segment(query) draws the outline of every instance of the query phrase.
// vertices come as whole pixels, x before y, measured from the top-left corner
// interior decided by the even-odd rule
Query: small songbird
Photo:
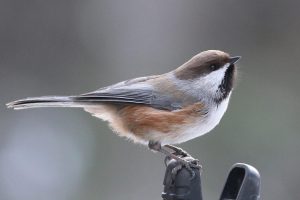
[[[210,131],[219,123],[227,108],[235,80],[236,70],[235,64],[240,58],[239,56],[231,57],[227,53],[217,50],[209,50],[200,53],[193,57],[181,66],[170,72],[163,74],[137,78],[125,81],[87,93],[75,96],[47,96],[27,98],[15,101],[7,104],[8,108],[23,109],[41,107],[79,107],[90,113],[94,116],[109,122],[110,126],[118,135],[126,137],[138,143],[147,144],[152,149],[160,151],[163,146],[174,147],[170,145],[181,143],[202,135]]]

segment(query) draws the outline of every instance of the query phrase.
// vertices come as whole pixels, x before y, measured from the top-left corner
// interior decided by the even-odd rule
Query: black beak
[[[234,64],[242,57],[240,56],[236,56],[234,57],[230,57],[229,62],[230,64]]]

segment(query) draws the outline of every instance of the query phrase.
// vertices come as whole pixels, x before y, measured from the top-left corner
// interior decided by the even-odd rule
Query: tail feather
[[[74,97],[70,96],[45,96],[41,97],[34,97],[22,99],[8,103],[5,105],[9,108],[12,108],[17,110],[20,109],[36,108],[41,107],[84,107],[86,104],[83,102],[78,102],[74,101]]]
[[[145,104],[150,105],[151,101],[147,99],[140,99],[131,97],[127,97],[114,95],[88,95],[90,96],[84,95],[85,96],[81,95],[77,96],[51,96],[33,97],[22,99],[5,104],[8,108],[12,108],[17,110],[22,109],[34,108],[43,107],[84,107],[102,104],[105,103],[115,103],[138,104]]]

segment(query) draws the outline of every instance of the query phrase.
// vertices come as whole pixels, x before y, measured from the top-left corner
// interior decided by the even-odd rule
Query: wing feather
[[[151,85],[152,84],[146,83],[150,80],[155,79],[160,76],[154,75],[155,76],[141,77],[124,81],[107,87],[101,88],[95,91],[87,93],[74,97],[73,98],[78,101],[95,102],[104,102],[119,103],[142,104],[148,105],[156,108],[170,110],[175,110],[170,104],[169,97],[163,94],[159,94]]]

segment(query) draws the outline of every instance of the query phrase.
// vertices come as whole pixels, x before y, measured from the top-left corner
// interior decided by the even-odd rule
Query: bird
[[[153,150],[159,151],[175,159],[180,160],[180,155],[188,155],[186,152],[173,145],[182,143],[203,135],[209,132],[218,125],[220,121],[227,109],[229,102],[236,80],[237,69],[236,68],[236,62],[242,57],[238,56],[231,57],[228,53],[218,50],[208,50],[199,53],[177,68],[172,71],[159,75],[155,75],[136,78],[117,83],[97,90],[79,95],[67,96],[49,96],[33,97],[22,99],[8,103],[6,107],[18,110],[22,109],[42,107],[77,107],[82,108],[89,113],[94,116],[108,122],[112,130],[120,136],[127,138],[136,143],[140,143],[146,145]]]

